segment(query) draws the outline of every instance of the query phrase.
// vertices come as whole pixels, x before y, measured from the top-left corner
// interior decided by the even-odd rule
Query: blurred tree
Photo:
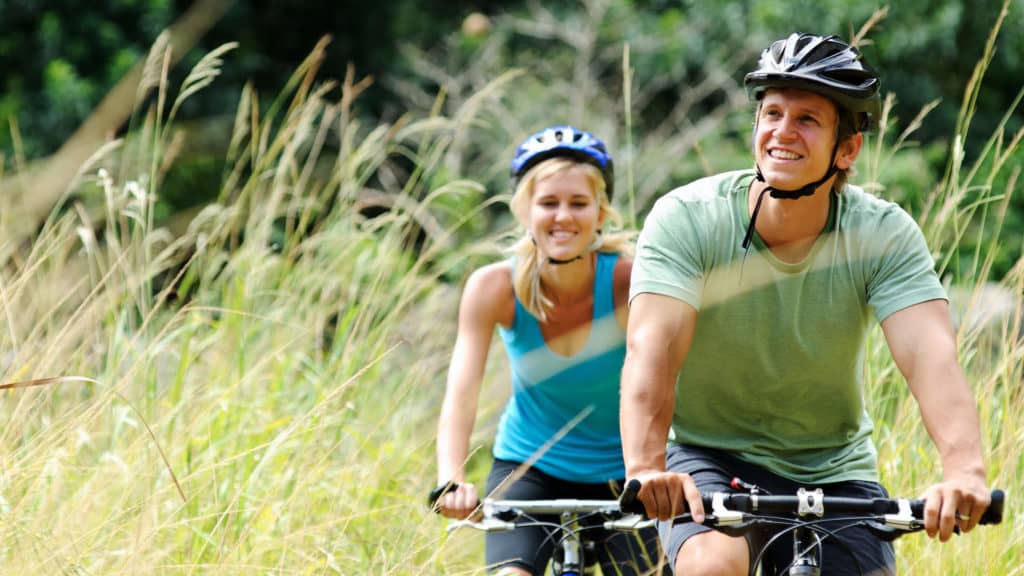
[[[0,68],[6,72],[0,80],[0,149],[10,158],[15,140],[8,125],[16,119],[25,156],[33,157],[52,152],[131,65],[145,54],[158,33],[192,2],[185,0],[100,0],[87,4],[65,0],[0,0]],[[339,77],[350,61],[360,75],[380,76],[405,66],[396,49],[400,43],[426,47],[440,45],[470,11],[513,13],[521,3],[492,0],[393,0],[388,2],[334,1],[239,0],[177,70],[186,70],[205,52],[229,40],[240,42],[216,89],[191,100],[184,115],[230,114],[242,84],[251,79],[260,92],[275,92],[322,35],[332,35],[324,71]],[[851,36],[877,9],[877,2],[864,0],[706,0],[624,0],[603,3],[623,15],[601,32],[610,39],[627,39],[631,25],[627,18],[658,17],[657,33],[671,39],[680,52],[645,55],[639,50],[636,71],[663,71],[700,60],[694,56],[702,52],[749,49],[798,29]],[[1002,1],[989,0],[902,0],[868,37],[864,50],[884,75],[885,89],[898,94],[897,113],[902,119],[912,118],[926,103],[938,98],[958,104]],[[989,134],[1020,88],[1024,67],[1024,34],[1002,34],[987,83],[979,101],[976,134]],[[946,137],[955,121],[956,105],[938,108],[919,133],[925,142]],[[378,85],[372,86],[359,106],[375,117],[396,115],[395,97]],[[583,7],[579,2],[550,3],[550,10],[570,23]],[[670,105],[671,89],[652,99],[650,111],[655,117]],[[1012,10],[1004,30],[1024,30],[1024,9]]]
[[[20,1],[0,1],[0,68],[5,72],[0,78],[0,148],[9,158],[14,149],[14,140],[20,137],[23,148],[17,151],[28,157],[37,157],[51,153],[73,132],[110,88],[141,58],[145,57],[150,44],[173,19],[175,11],[168,0],[100,0],[87,4],[70,0],[51,0],[44,2],[24,0]],[[19,134],[12,134],[16,123]]]
[[[399,43],[435,46],[447,35],[459,29],[464,18],[473,11],[514,4],[495,0],[391,0],[384,2],[368,2],[361,0],[306,1],[299,3],[286,0],[241,0],[230,10],[203,42],[207,50],[226,42],[238,41],[241,46],[219,82],[222,87],[218,94],[196,100],[194,106],[208,112],[222,114],[233,109],[241,85],[250,79],[260,93],[275,93],[322,36],[330,35],[332,40],[327,49],[323,75],[334,78],[343,78],[347,64],[354,64],[358,76],[380,76],[396,67]],[[389,94],[374,84],[359,103],[362,109],[375,117],[388,112]],[[179,10],[189,3],[183,0],[177,0]],[[192,56],[197,60],[201,54]]]
[[[37,157],[51,153],[72,133],[104,95],[138,60],[144,58],[157,35],[193,3],[188,0],[99,0],[85,4],[71,0],[0,0],[0,67],[5,73],[0,78],[0,150],[10,159],[19,136],[25,157]],[[353,62],[359,75],[380,75],[394,66],[399,41],[431,45],[460,26],[463,18],[473,10],[492,8],[500,3],[496,0],[395,0],[384,2],[349,0],[291,2],[284,0],[239,0],[171,75],[179,81],[204,53],[224,43],[238,41],[241,47],[231,55],[215,90],[208,90],[189,101],[182,116],[232,115],[242,85],[250,79],[261,93],[275,93],[323,35],[332,35],[324,70],[332,77],[343,77],[346,65]],[[370,94],[358,104],[376,116],[387,108],[387,93],[373,87]],[[11,123],[16,123],[20,134],[12,136]]]
[[[238,0],[185,58],[169,71],[172,93],[203,55],[226,42],[238,42],[213,88],[202,91],[186,101],[176,120],[177,128],[189,131],[189,150],[176,158],[178,169],[171,171],[161,187],[157,214],[162,216],[215,198],[223,171],[223,152],[230,137],[230,124],[244,83],[251,82],[267,104],[323,35],[331,35],[322,76],[343,78],[346,66],[352,62],[359,76],[380,76],[395,64],[398,43],[432,44],[459,27],[468,13],[498,3],[494,0],[400,0],[372,3],[345,0],[295,3],[282,0]],[[89,4],[67,1],[0,0],[0,68],[6,72],[0,79],[0,173],[22,166],[20,160],[46,157],[61,147],[125,73],[146,56],[157,35],[194,4],[191,0],[99,0]],[[374,84],[355,104],[362,114],[376,119],[400,113],[392,103],[396,97]]]
[[[449,111],[456,109],[504,71],[521,66],[530,72],[502,97],[504,108],[478,126],[493,142],[457,147],[437,180],[469,174],[497,187],[506,184],[501,161],[512,141],[554,118],[582,123],[612,139],[611,144],[636,159],[638,209],[668,184],[734,166],[750,140],[747,116],[727,114],[742,93],[742,76],[768,41],[798,30],[853,36],[880,6],[875,0],[594,0],[562,2],[475,0],[305,1],[239,0],[172,72],[172,86],[208,51],[226,42],[238,41],[215,85],[187,101],[176,124],[190,131],[190,145],[162,187],[163,213],[205,201],[217,193],[226,142],[243,83],[251,81],[266,105],[322,36],[332,35],[320,76],[340,79],[351,62],[358,77],[373,75],[375,82],[355,103],[372,124],[393,119],[408,110],[428,111],[443,88]],[[193,3],[188,0],[99,0],[86,4],[64,0],[0,0],[0,152],[7,167],[21,154],[32,159],[54,152],[121,76],[146,53],[158,34]],[[944,170],[963,93],[1002,4],[1000,0],[901,0],[868,34],[862,48],[884,77],[883,90],[897,94],[895,113],[904,127],[929,101],[943,99],[916,134],[928,166],[889,173],[906,175],[889,189],[902,201],[917,202]],[[1014,0],[977,102],[976,115],[964,148],[970,158],[997,126],[1021,88],[1024,66],[1024,5]],[[623,44],[631,46],[632,110],[624,110]],[[492,24],[481,29],[461,28],[472,11],[488,15]],[[1005,126],[1010,134],[1021,128],[1024,116],[1017,111]],[[669,164],[648,153],[655,144],[676,159]],[[634,144],[630,151],[619,138],[628,119]],[[1019,223],[1024,203],[1018,196],[1010,222]]]

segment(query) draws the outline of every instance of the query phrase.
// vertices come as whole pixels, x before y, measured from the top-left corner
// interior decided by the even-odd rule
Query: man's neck
[[[756,222],[756,231],[763,241],[776,255],[785,260],[802,259],[826,226],[829,214],[831,179],[819,187],[813,195],[795,199],[780,199],[765,195]],[[748,215],[752,212],[758,196],[766,184],[755,181],[751,186],[748,198]]]

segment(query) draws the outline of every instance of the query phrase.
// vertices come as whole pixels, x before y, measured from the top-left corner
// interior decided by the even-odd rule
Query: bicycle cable
[[[820,548],[818,553],[823,553],[824,542],[830,538],[853,560],[859,574],[863,575],[863,567],[853,549],[848,543],[837,537],[840,532],[857,527],[863,527],[870,530],[870,523],[878,520],[874,518],[869,519],[859,516],[839,516],[809,521],[803,521],[795,519],[779,517],[764,517],[774,520],[769,524],[782,524],[787,527],[774,535],[762,548],[757,557],[752,569],[756,571],[766,551],[782,537],[801,528],[808,528],[814,533],[822,537],[806,550],[809,551],[816,547]],[[797,560],[795,557],[787,566],[780,570],[776,571],[776,574],[782,574],[792,568]],[[847,523],[834,529],[826,529],[823,524],[845,522]],[[905,532],[919,531],[919,528]]]

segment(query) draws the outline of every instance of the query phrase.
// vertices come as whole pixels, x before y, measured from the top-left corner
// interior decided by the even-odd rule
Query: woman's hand
[[[447,485],[441,485],[431,493],[432,499],[436,493],[441,493],[432,504],[434,511],[443,516],[456,519],[467,519],[479,505],[479,501],[475,485],[468,483],[454,483]]]

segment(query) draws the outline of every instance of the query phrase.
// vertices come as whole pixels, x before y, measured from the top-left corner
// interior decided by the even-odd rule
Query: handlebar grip
[[[449,482],[439,485],[429,492],[427,502],[428,507],[433,509],[436,511],[436,505],[438,500],[445,495],[458,489],[460,484],[457,482]]]
[[[627,513],[640,515],[647,519],[646,510],[643,504],[637,497],[642,485],[640,481],[636,479],[630,479],[627,483],[619,499],[619,503],[621,511]]]
[[[978,524],[1001,524],[1003,517],[1003,513],[1005,494],[1003,490],[999,489],[993,489],[990,495],[991,501],[989,506],[983,514]]]

